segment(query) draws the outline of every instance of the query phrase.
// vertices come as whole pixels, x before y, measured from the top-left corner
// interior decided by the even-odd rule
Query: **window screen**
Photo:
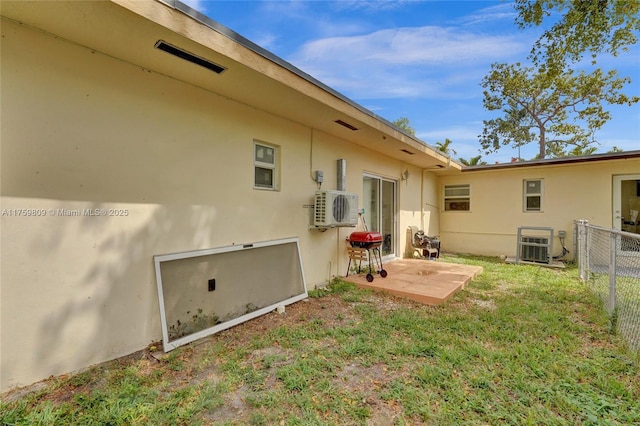
[[[165,352],[187,343],[272,311],[279,306],[289,304],[307,297],[297,237],[289,239],[233,246],[158,256],[154,256]]]

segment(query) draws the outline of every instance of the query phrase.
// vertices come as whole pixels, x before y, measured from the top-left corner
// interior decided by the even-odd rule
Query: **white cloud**
[[[416,134],[420,139],[425,141],[431,145],[435,145],[437,141],[444,142],[446,138],[451,140],[451,148],[457,152],[453,157],[457,159],[461,157],[466,159],[480,155],[479,149],[480,145],[477,137],[479,133],[474,126],[467,126],[462,125],[447,128],[433,129],[426,131],[418,131]]]
[[[333,3],[333,7],[337,10],[352,10],[372,12],[377,12],[398,9],[402,8],[413,3],[417,3],[417,0],[397,0],[393,1],[385,0],[370,0],[366,1],[360,0],[340,0]]]
[[[437,129],[433,129],[423,132],[417,132],[419,137],[424,140],[443,140],[447,138],[451,140],[453,145],[456,141],[473,140],[477,140],[482,129],[479,123],[480,131],[477,130],[478,126],[474,125],[468,125]]]
[[[501,36],[482,34],[451,28],[425,26],[421,27],[379,30],[365,35],[333,37],[319,39],[306,43],[287,60],[325,83],[358,99],[413,97],[462,97],[469,96],[464,84],[477,85],[488,70],[490,62],[505,61],[528,50],[530,43],[514,35]]]
[[[263,48],[269,50],[274,48],[277,44],[279,40],[278,36],[272,33],[268,32],[261,32],[252,36],[252,41]]]
[[[378,64],[405,65],[456,65],[461,61],[484,62],[491,59],[503,58],[528,50],[528,45],[515,35],[503,36],[494,36],[460,31],[459,29],[428,26],[423,27],[390,29],[381,30],[361,36],[331,37],[308,42],[292,56],[298,61],[312,63],[319,61],[332,60],[336,61],[343,60],[356,61],[360,63],[374,62]]]
[[[467,15],[455,21],[466,25],[485,25],[492,22],[505,20],[514,21],[517,15],[517,13],[514,7],[513,3],[503,3],[498,5],[485,8],[480,10],[473,14]]]

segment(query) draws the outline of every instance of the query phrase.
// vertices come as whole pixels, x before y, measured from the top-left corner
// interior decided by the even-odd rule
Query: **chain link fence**
[[[589,284],[590,288],[600,297],[611,317],[612,327],[629,342],[630,348],[635,351],[640,351],[640,235],[592,225],[585,220],[575,221],[576,232],[577,258],[581,279]]]

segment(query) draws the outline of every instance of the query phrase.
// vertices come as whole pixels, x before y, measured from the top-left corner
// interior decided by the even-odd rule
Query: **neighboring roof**
[[[626,159],[640,159],[640,149],[633,151],[629,151],[610,153],[586,155],[587,156],[575,156],[556,158],[537,160],[521,161],[517,161],[509,163],[504,163],[473,166],[466,166],[462,168],[462,172],[469,172],[504,169],[530,167],[551,166],[562,165],[566,164],[615,160]]]

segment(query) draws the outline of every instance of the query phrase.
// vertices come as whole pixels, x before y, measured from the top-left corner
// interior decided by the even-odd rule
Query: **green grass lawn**
[[[578,278],[576,269],[554,270],[533,266],[509,265],[487,258],[448,256],[440,261],[482,265],[485,271],[443,307],[430,307],[393,297],[360,290],[337,280],[326,290],[312,290],[310,299],[288,307],[285,314],[271,313],[174,351],[157,361],[148,350],[79,373],[46,381],[30,391],[23,390],[3,395],[0,419],[3,424],[161,425],[234,424],[276,425],[511,424],[569,425],[640,424],[640,359],[626,348],[624,340],[610,332],[610,322],[597,299]]]

